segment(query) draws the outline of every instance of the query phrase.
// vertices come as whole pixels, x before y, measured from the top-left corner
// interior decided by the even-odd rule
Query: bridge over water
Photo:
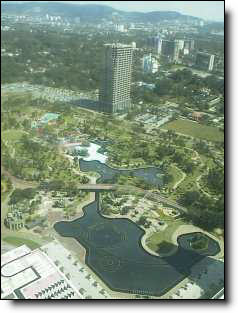
[[[117,189],[117,186],[116,185],[106,184],[82,184],[77,187],[81,190],[89,191],[93,192],[102,191],[112,191]]]
[[[121,190],[121,191],[125,190],[129,190],[132,186],[125,186],[113,184],[81,184],[77,187],[81,190],[92,192],[106,191],[110,191]],[[188,213],[187,209],[176,202],[164,197],[161,195],[157,193],[151,192],[147,192],[146,194],[145,190],[138,188],[133,189],[139,191],[140,191],[146,195],[148,199],[159,201],[176,208],[184,213]]]

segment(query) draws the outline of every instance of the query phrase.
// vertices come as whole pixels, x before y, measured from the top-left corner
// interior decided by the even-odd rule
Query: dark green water
[[[185,235],[178,238],[179,248],[175,254],[169,257],[158,257],[148,254],[141,245],[141,238],[144,233],[136,224],[127,219],[111,219],[105,218],[98,212],[99,198],[98,194],[96,201],[84,208],[85,215],[81,218],[75,220],[71,222],[59,222],[54,225],[55,230],[62,236],[73,237],[86,248],[87,252],[86,261],[87,265],[113,290],[134,293],[138,293],[154,295],[161,295],[171,288],[184,278],[189,275],[191,266],[206,256],[217,254],[220,250],[218,243],[210,238],[209,249],[201,255],[195,252],[190,249],[186,249],[187,240]]]
[[[180,281],[190,274],[191,266],[205,257],[217,254],[220,250],[218,243],[210,238],[207,250],[200,254],[189,248],[188,241],[190,234],[178,237],[178,243],[179,247],[177,251],[174,255],[167,257],[161,257],[153,256],[146,252],[141,245],[141,238],[145,232],[129,219],[112,219],[103,217],[100,213],[99,206],[99,202],[100,192],[98,192],[94,202],[84,207],[84,216],[73,221],[69,222],[59,222],[54,225],[55,230],[62,236],[75,238],[81,244],[86,248],[86,263],[112,290],[138,294],[154,295],[158,296],[165,293]],[[105,177],[112,177],[114,172],[109,168],[96,161],[88,162],[84,161],[81,165],[81,170],[86,171],[98,171],[101,175],[100,182],[104,181]],[[150,171],[145,176],[148,180],[156,178],[158,183],[157,171]],[[135,170],[137,174],[143,172]]]
[[[113,182],[114,179],[118,174],[123,175],[128,175],[132,174],[135,177],[143,178],[143,180],[149,184],[156,186],[162,186],[163,184],[163,178],[162,180],[163,175],[162,171],[158,168],[154,167],[140,168],[131,170],[129,169],[118,169],[112,168],[98,161],[86,161],[81,159],[80,162],[80,170],[84,172],[88,172],[91,171],[99,173],[101,176],[98,181],[98,183],[102,183]]]

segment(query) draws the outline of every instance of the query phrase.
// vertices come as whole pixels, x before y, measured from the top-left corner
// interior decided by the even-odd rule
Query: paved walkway
[[[173,189],[173,190],[177,189],[177,188],[183,181],[186,177],[187,175],[181,170],[176,166],[174,166],[178,169],[179,169],[182,174],[182,178],[174,184]]]

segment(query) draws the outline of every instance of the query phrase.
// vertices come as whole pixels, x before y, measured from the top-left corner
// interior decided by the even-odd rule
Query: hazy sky
[[[202,18],[209,20],[224,21],[224,1],[66,1],[68,2],[77,3],[75,2],[82,3],[92,3],[103,4],[108,5],[117,9],[128,11],[135,11],[146,12],[158,10],[169,11],[176,11],[181,13],[190,15]]]
[[[59,2],[73,3],[86,4],[101,4],[108,5],[112,7],[126,11],[138,11],[142,12],[159,11],[176,11],[181,13],[190,15],[202,18],[207,20],[222,21],[224,20],[224,1],[56,1]],[[25,1],[10,1],[13,2],[27,2]],[[40,2],[44,2],[46,1],[38,1]],[[33,2],[38,2],[37,0]],[[52,1],[47,1],[48,2]]]

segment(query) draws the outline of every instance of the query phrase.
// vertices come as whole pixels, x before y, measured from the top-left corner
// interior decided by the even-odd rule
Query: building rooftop
[[[103,46],[109,46],[115,48],[133,48],[133,45],[129,45],[118,43],[109,43],[111,44],[106,44]]]
[[[2,255],[1,260],[1,298],[4,299],[12,297],[13,300],[14,298],[21,299],[78,299],[82,298],[77,290],[60,270],[56,266],[50,258],[44,253],[38,249],[31,251],[27,246],[23,245]]]

